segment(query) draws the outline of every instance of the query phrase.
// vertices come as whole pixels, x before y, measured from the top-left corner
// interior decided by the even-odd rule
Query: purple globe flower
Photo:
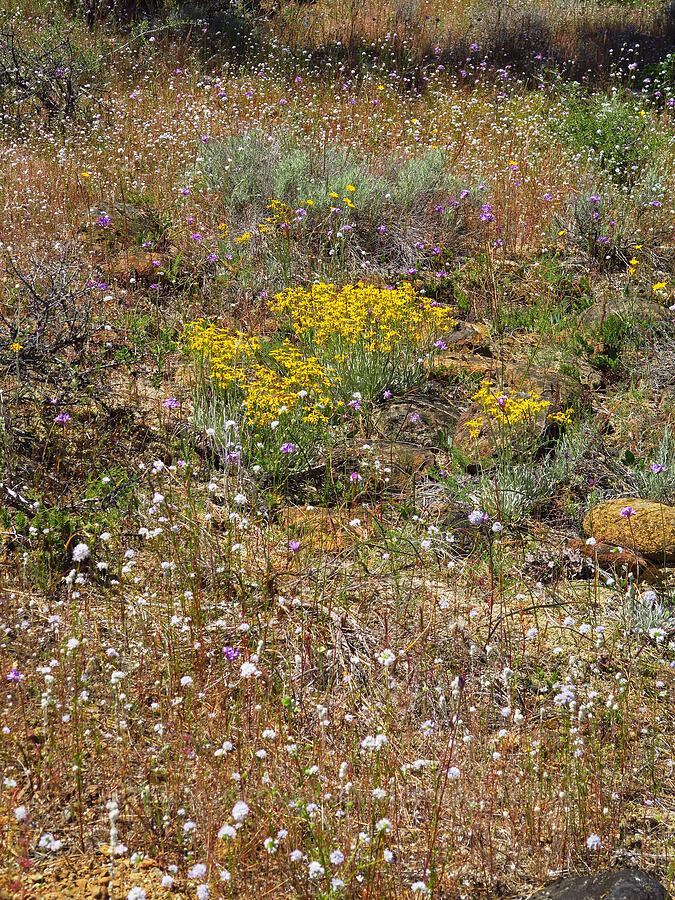
[[[291,454],[295,452],[298,448],[294,443],[290,442],[286,442],[282,444],[280,449],[282,454]]]
[[[294,553],[298,553],[300,551],[300,547],[301,547],[300,541],[294,540],[289,542],[289,550]]]
[[[240,650],[230,646],[223,647],[223,652],[225,656],[228,661],[233,661],[241,656]]]
[[[659,474],[663,472],[665,467],[658,463],[653,462],[650,466],[650,471],[655,475]]]
[[[176,409],[180,407],[180,402],[177,398],[173,397],[169,397],[164,400],[162,404],[164,408]]]
[[[69,414],[64,412],[65,413],[61,413],[54,418],[54,422],[58,424],[63,424],[63,425],[67,424],[73,420]]]
[[[629,519],[637,512],[632,506],[626,506],[621,509],[620,514],[623,517]]]

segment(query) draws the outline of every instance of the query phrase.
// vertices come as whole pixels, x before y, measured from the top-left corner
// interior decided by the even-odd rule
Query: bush
[[[610,95],[596,94],[586,96],[576,92],[571,93],[567,118],[559,129],[562,136],[573,150],[581,154],[587,154],[591,163],[617,184],[630,186],[634,185],[657,158],[663,143],[659,134],[647,126],[649,122],[637,99],[615,90]]]
[[[251,132],[243,137],[205,144],[200,163],[203,180],[223,197],[232,228],[267,235],[262,246],[267,271],[277,269],[287,282],[291,279],[289,265],[275,266],[273,256],[299,250],[305,276],[344,280],[362,267],[366,259],[382,272],[391,273],[432,264],[442,249],[453,254],[467,247],[476,234],[474,207],[477,201],[473,193],[461,189],[448,174],[446,155],[440,150],[428,150],[422,157],[399,163],[394,160],[384,172],[376,172],[350,150],[338,147],[316,155],[299,146],[282,144],[275,136]],[[326,271],[325,260],[330,260],[331,269]]]

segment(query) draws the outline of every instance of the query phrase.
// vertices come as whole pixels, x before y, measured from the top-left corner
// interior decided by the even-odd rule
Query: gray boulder
[[[662,885],[653,877],[638,869],[621,869],[603,872],[594,876],[566,877],[538,891],[529,900],[666,900],[666,894]]]

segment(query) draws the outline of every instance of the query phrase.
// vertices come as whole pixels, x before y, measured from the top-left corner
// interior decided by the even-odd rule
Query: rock
[[[366,457],[372,465],[376,463],[379,471],[385,473],[388,478],[390,486],[400,488],[407,484],[411,477],[418,475],[434,465],[435,459],[433,452],[416,444],[403,441],[395,441],[377,440],[370,443],[371,449]]]
[[[113,262],[112,271],[114,277],[121,281],[127,281],[130,277],[135,277],[139,280],[150,282],[158,282],[162,277],[160,272],[166,273],[171,261],[169,254],[133,250],[120,252]]]
[[[452,428],[457,416],[456,410],[444,400],[413,396],[408,400],[399,400],[388,403],[379,409],[375,422],[378,431],[384,437],[389,437],[395,440],[401,437],[408,439],[413,438],[415,443],[425,446],[434,446],[438,444],[438,433],[446,434]]]
[[[603,542],[599,542],[592,546],[587,545],[583,540],[572,538],[566,541],[565,547],[568,552],[590,560],[600,568],[606,571],[616,571],[620,573],[627,571],[635,574],[643,572],[653,569],[648,560],[630,550]]]
[[[583,525],[586,534],[595,538],[600,542],[628,548],[652,562],[663,564],[675,561],[675,507],[669,506],[645,499],[628,497],[610,500],[600,503],[587,513]],[[630,517],[621,516],[621,510],[631,506],[636,512]]]
[[[90,885],[90,897],[94,900],[108,900],[109,894],[108,883],[98,882]]]
[[[665,900],[666,894],[662,885],[655,879],[646,873],[637,869],[623,869],[612,871],[608,871],[592,876],[566,877],[531,895],[530,900]]]
[[[470,348],[475,352],[482,351],[482,355],[491,356],[490,345],[490,331],[488,326],[482,323],[475,323],[457,322],[453,331],[443,335],[442,339],[448,347],[451,347],[456,350],[466,350]]]

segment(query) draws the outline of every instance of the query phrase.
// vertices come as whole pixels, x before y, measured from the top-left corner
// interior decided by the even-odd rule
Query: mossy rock
[[[645,499],[628,497],[609,500],[599,504],[589,511],[584,520],[583,527],[587,535],[594,537],[597,541],[627,548],[653,562],[662,564],[675,562],[675,507],[669,506]],[[631,516],[622,515],[622,510],[629,507],[635,511]]]

